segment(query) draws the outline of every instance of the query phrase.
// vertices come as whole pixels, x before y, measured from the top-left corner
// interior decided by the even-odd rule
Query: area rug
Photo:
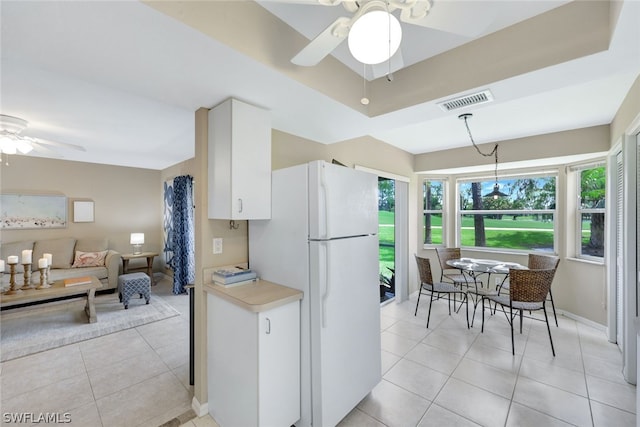
[[[83,301],[67,305],[66,308],[51,312],[34,313],[24,317],[3,319],[0,325],[0,361],[5,361],[120,331],[179,315],[178,311],[162,299],[152,293],[150,304],[146,305],[143,299],[132,298],[129,305],[129,309],[125,310],[119,301],[117,293],[96,296],[95,303],[98,322],[88,324]]]

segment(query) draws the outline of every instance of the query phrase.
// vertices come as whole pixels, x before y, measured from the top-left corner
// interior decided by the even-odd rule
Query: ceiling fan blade
[[[31,145],[36,152],[42,152],[50,154],[55,154],[57,153],[46,145],[41,143],[38,141],[33,141],[32,140]]]
[[[351,24],[352,18],[340,17],[330,25],[321,33],[315,38],[290,61],[298,66],[315,66],[325,57],[331,53],[338,45],[346,39]]]
[[[413,8],[403,10],[400,17],[401,21],[408,23],[451,33],[470,37],[479,35],[491,25],[491,18],[487,19],[481,19],[486,16],[484,2],[440,0],[435,0],[429,9],[429,2],[418,0]],[[422,8],[426,5],[426,9]],[[421,12],[428,12],[425,14]]]
[[[404,62],[402,54],[401,49],[398,49],[396,53],[390,58],[390,63],[386,61],[382,63],[372,65],[371,68],[372,78],[375,79],[386,75],[394,72],[403,68],[404,66]]]
[[[86,152],[85,147],[78,145],[47,140],[41,139],[39,138],[31,144],[37,144],[41,146],[46,146],[43,148],[51,150],[48,146],[60,148],[69,149]]]

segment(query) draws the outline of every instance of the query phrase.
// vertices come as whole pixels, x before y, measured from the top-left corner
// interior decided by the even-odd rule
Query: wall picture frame
[[[73,200],[73,223],[79,223],[94,222],[94,202],[89,200]]]
[[[34,229],[53,228],[67,228],[67,197],[63,195],[47,195],[17,194],[5,193],[0,195],[0,228],[4,230]]]

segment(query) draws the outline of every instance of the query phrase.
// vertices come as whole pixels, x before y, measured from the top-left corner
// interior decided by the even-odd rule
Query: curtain
[[[184,286],[194,282],[195,278],[195,265],[193,201],[193,178],[189,175],[176,177],[173,184],[173,237],[172,241],[173,257],[173,294],[179,294],[187,293]]]
[[[164,244],[163,252],[165,265],[172,269],[174,268],[173,261],[173,207],[174,203],[173,186],[173,179],[169,179],[164,182],[164,202],[163,225],[163,246]]]

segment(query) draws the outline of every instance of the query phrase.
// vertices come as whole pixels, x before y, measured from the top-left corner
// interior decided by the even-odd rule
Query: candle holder
[[[9,264],[10,270],[10,286],[9,290],[4,294],[9,295],[13,295],[17,294],[22,293],[22,290],[18,289],[16,285],[15,277],[16,273],[16,264],[11,263],[13,264]]]
[[[24,271],[24,281],[23,285],[21,289],[25,290],[28,289],[35,289],[35,287],[31,282],[31,263],[23,263]]]
[[[50,272],[51,266],[49,263],[46,269],[46,283],[49,285],[53,285],[54,283],[54,281],[50,280]]]
[[[47,281],[46,275],[47,273],[47,268],[39,268],[40,274],[40,279],[39,286],[35,289],[43,289],[50,288],[51,286]]]

